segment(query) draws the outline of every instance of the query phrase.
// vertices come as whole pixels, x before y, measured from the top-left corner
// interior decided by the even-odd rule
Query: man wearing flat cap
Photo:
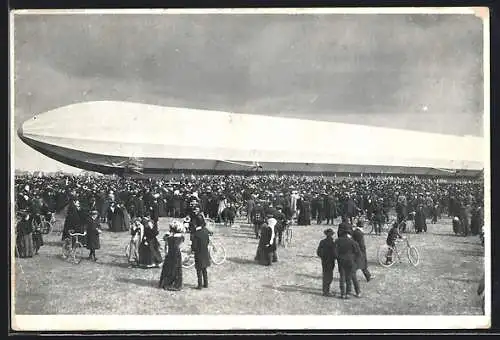
[[[322,286],[323,296],[332,296],[330,289],[331,284],[333,280],[333,273],[335,266],[336,253],[335,252],[335,244],[333,238],[334,233],[332,229],[330,227],[324,231],[326,237],[320,241],[319,245],[317,249],[317,256],[321,258],[322,268]]]

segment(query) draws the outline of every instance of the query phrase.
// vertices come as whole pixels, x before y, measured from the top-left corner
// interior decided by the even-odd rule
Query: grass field
[[[358,275],[363,296],[359,299],[342,300],[335,297],[322,297],[321,292],[321,263],[315,255],[317,245],[322,238],[325,225],[294,226],[294,242],[290,248],[278,250],[279,262],[267,267],[257,265],[253,260],[257,245],[251,227],[243,225],[239,228],[215,227],[214,239],[226,246],[227,261],[219,266],[212,265],[209,269],[209,288],[200,291],[193,288],[197,285],[195,269],[184,269],[184,289],[178,293],[157,288],[161,268],[147,269],[129,268],[123,251],[129,239],[129,233],[112,233],[105,231],[101,235],[101,249],[97,251],[98,261],[94,263],[85,259],[77,266],[61,259],[60,234],[45,235],[45,244],[38,255],[30,259],[15,259],[15,314],[212,314],[297,315],[301,314],[344,315],[482,315],[476,291],[482,273],[484,256],[478,237],[459,237],[451,234],[451,220],[443,219],[439,224],[429,225],[427,234],[409,234],[410,241],[420,251],[420,264],[416,268],[405,262],[384,269],[376,262],[377,247],[385,242],[385,236],[366,235],[369,268],[375,278],[367,284],[360,271]],[[160,239],[168,229],[168,219],[160,219]],[[338,294],[338,273],[336,268],[332,288]]]

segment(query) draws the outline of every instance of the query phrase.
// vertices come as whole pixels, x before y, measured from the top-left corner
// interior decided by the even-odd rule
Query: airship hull
[[[123,102],[90,102],[71,105],[43,113],[24,123],[18,134],[25,143],[40,152],[56,160],[82,169],[104,173],[121,173],[133,159],[135,167],[145,174],[177,171],[212,172],[246,172],[256,170],[252,165],[257,161],[263,171],[289,173],[379,173],[423,175],[444,174],[440,169],[460,170],[464,173],[475,173],[482,168],[482,139],[474,137],[460,137],[344,124],[252,115],[236,114],[214,111],[184,109]]]

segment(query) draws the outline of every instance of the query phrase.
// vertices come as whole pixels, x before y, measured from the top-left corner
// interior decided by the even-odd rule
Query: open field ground
[[[484,253],[478,237],[460,237],[452,235],[450,219],[442,219],[437,225],[429,224],[427,234],[409,234],[410,242],[420,251],[420,264],[415,268],[406,261],[385,269],[377,263],[376,255],[378,247],[385,242],[385,236],[366,235],[369,268],[375,278],[367,284],[360,271],[358,275],[363,296],[359,299],[342,300],[335,297],[322,297],[321,292],[321,264],[315,253],[326,225],[294,226],[294,239],[291,248],[278,250],[279,262],[267,267],[257,265],[253,260],[257,245],[251,227],[243,225],[239,228],[215,227],[214,239],[226,246],[227,261],[219,266],[212,265],[209,269],[209,288],[197,291],[195,268],[184,269],[184,289],[178,292],[166,291],[157,288],[161,268],[147,269],[129,268],[123,251],[129,239],[129,233],[111,233],[105,230],[101,236],[101,249],[97,251],[98,262],[94,263],[85,259],[77,266],[61,259],[60,235],[54,232],[45,236],[45,244],[38,255],[30,259],[15,259],[15,314],[249,314],[295,315],[300,314],[345,315],[482,315],[476,292],[477,286],[483,272]],[[168,229],[168,219],[161,218],[159,240]],[[338,273],[336,268],[332,290],[339,293]]]

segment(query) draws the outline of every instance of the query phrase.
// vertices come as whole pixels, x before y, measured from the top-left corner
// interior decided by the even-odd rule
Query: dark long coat
[[[415,227],[417,230],[424,229],[425,229],[426,225],[426,218],[425,214],[423,210],[417,210],[415,216]]]
[[[143,266],[154,264],[159,264],[162,260],[160,250],[160,245],[156,237],[159,233],[158,229],[153,227],[154,228],[145,227],[144,229],[143,238],[139,246],[139,264]]]
[[[360,255],[356,259],[357,268],[362,269],[366,269],[367,267],[367,260],[366,247],[364,239],[364,235],[363,233],[360,229],[356,228],[355,228],[352,234],[352,237],[354,241],[356,241],[359,247],[360,251]]]
[[[266,224],[264,224],[261,230],[261,233],[255,259],[259,264],[266,265],[270,264],[271,259],[269,254],[276,251],[276,236],[270,246],[269,245],[272,235],[272,229]]]
[[[100,224],[98,220],[94,220],[90,218],[86,225],[87,239],[87,243],[86,245],[87,249],[92,250],[100,249],[100,235],[99,237]]]
[[[19,257],[33,257],[33,252],[32,231],[33,233],[32,221],[23,219],[17,225],[17,235],[16,239],[17,247],[16,252]]]
[[[76,232],[83,232],[84,218],[82,209],[78,210],[74,205],[68,207],[67,215],[64,224],[62,236],[62,241],[69,236],[69,230],[73,229]]]
[[[166,241],[168,245],[168,251],[165,257],[161,274],[160,278],[159,287],[164,289],[171,288],[178,289],[182,288],[183,281],[182,272],[182,257],[180,249],[180,244],[184,241],[184,237],[180,234],[173,234],[169,235]]]
[[[108,223],[110,223],[110,230],[114,232],[126,231],[127,230],[125,226],[124,215],[122,208],[115,206],[113,211],[110,206],[107,211]]]
[[[207,229],[203,227],[203,228],[199,229],[194,232],[191,246],[194,253],[195,265],[196,269],[201,269],[206,268],[210,266],[210,257],[208,248],[209,240],[209,233]]]
[[[330,194],[329,196],[325,197],[324,200],[325,214],[325,218],[329,219],[331,218],[335,218],[336,216],[336,203],[334,199]]]
[[[347,237],[340,237],[335,240],[335,248],[337,259],[339,265],[342,263],[346,264],[351,267],[355,268],[356,262],[357,257],[359,256],[361,252],[358,243],[351,239]]]
[[[311,223],[311,206],[309,201],[307,200],[302,200],[300,206],[300,211],[298,219],[298,224],[301,225],[310,225]]]
[[[335,244],[333,238],[327,237],[320,241],[319,245],[316,252],[317,256],[321,258],[322,265],[323,271],[328,270],[333,270],[335,266],[336,253],[335,250]]]

